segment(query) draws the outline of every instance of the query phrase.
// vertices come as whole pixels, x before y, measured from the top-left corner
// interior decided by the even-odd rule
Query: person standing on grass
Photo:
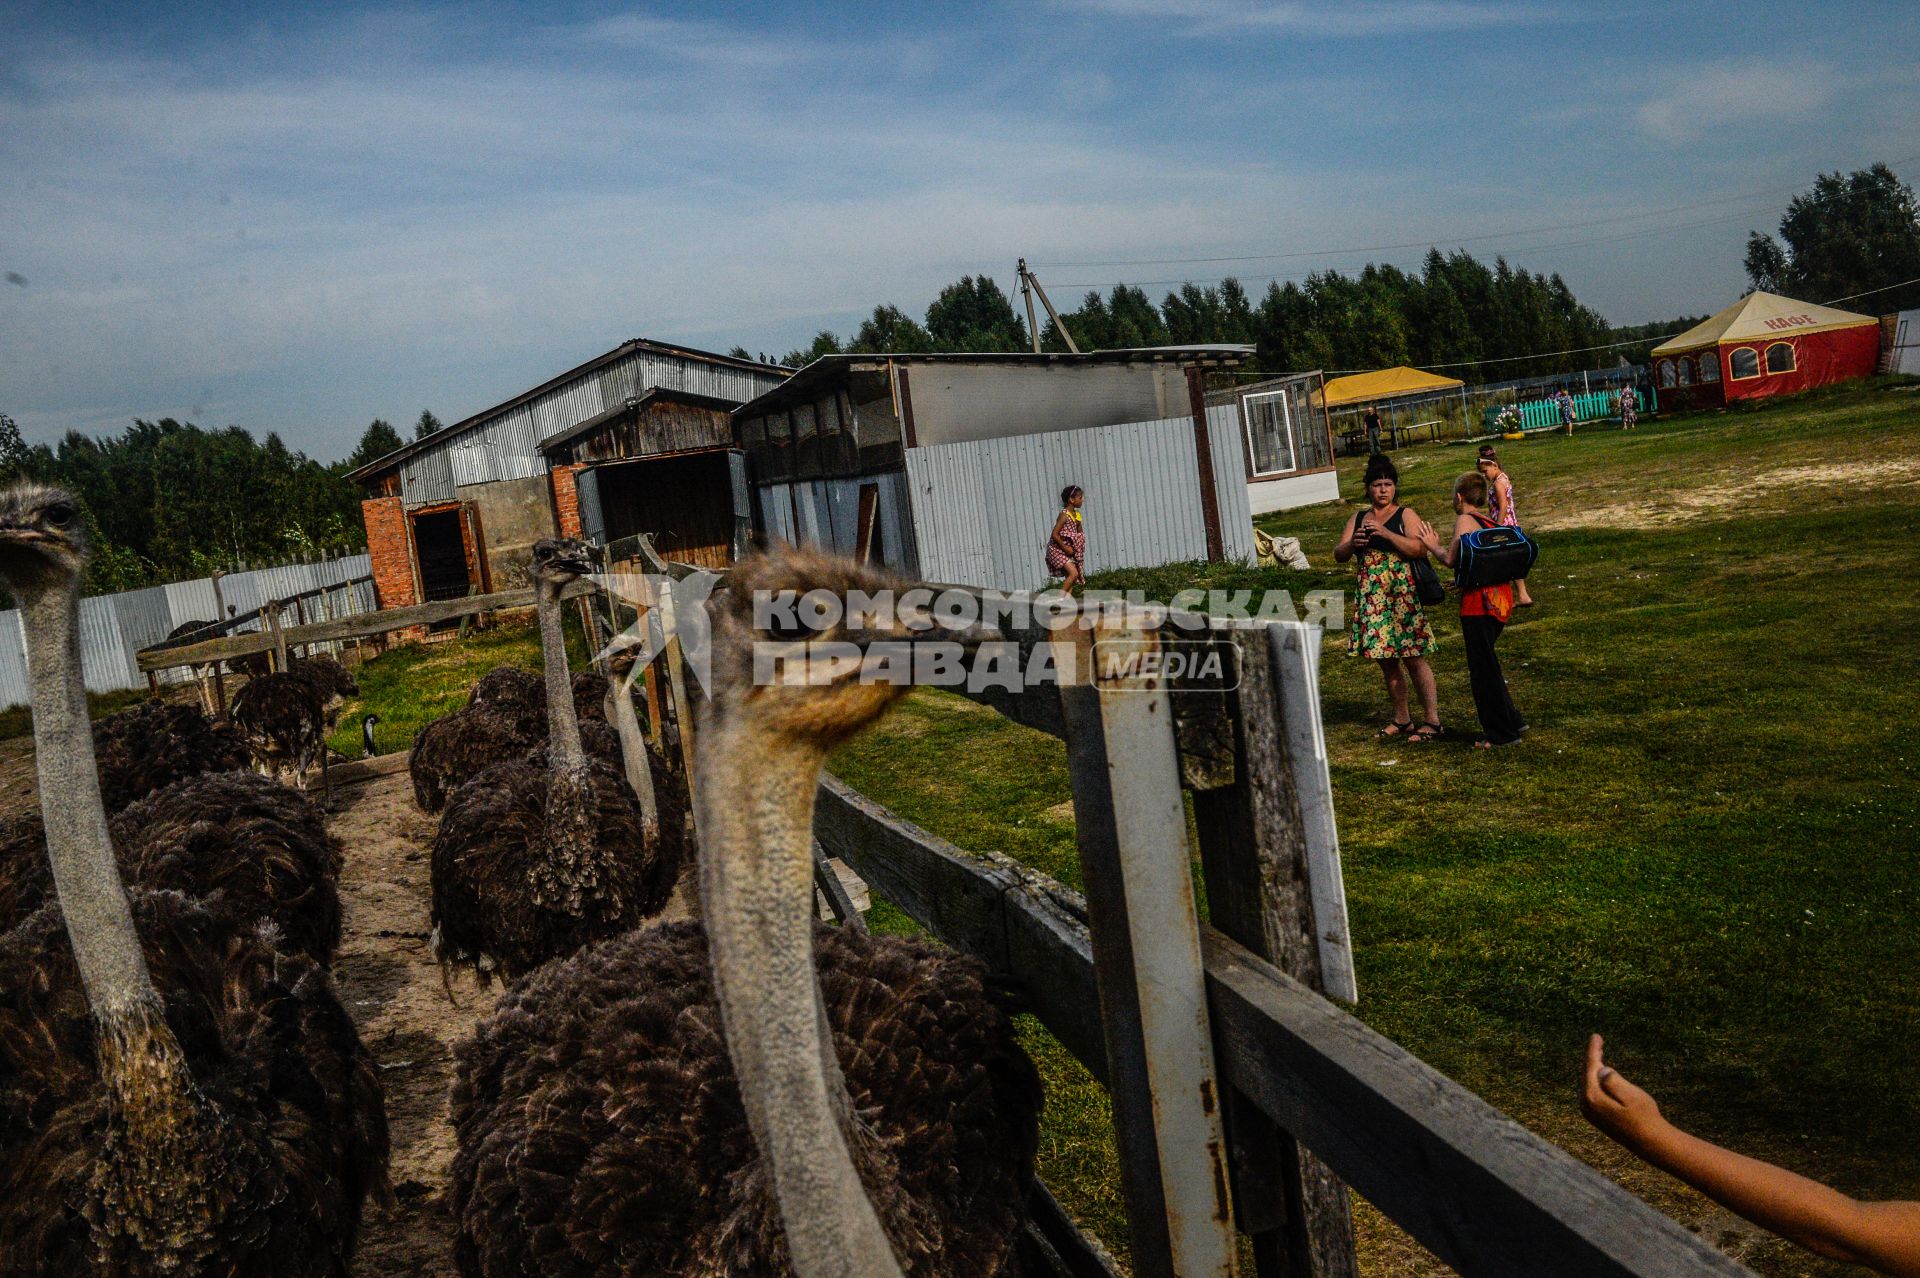
[[[1623,430],[1635,430],[1637,426],[1637,412],[1638,404],[1636,387],[1630,383],[1619,391],[1619,407]]]
[[[1479,447],[1477,467],[1489,482],[1488,511],[1498,525],[1520,528],[1512,482],[1505,473],[1493,445],[1489,444]],[[1524,578],[1516,580],[1516,606],[1521,608],[1532,607],[1534,603]]]
[[[1061,493],[1062,507],[1048,541],[1045,560],[1049,575],[1064,578],[1061,590],[1070,595],[1085,580],[1085,556],[1086,544],[1081,511],[1084,501],[1083,489],[1077,485],[1068,485]]]
[[[1573,435],[1576,413],[1574,400],[1568,389],[1562,386],[1555,397],[1558,404],[1561,419],[1569,436]]]
[[[1737,1215],[1820,1256],[1903,1278],[1920,1278],[1920,1201],[1861,1201],[1779,1167],[1720,1147],[1679,1129],[1663,1117],[1654,1098],[1603,1062],[1604,1039],[1595,1033],[1588,1042],[1581,1106],[1590,1123],[1637,1156],[1684,1182]]]
[[[1376,405],[1369,404],[1363,415],[1363,419],[1370,456],[1381,454],[1380,440],[1382,431],[1382,422]]]
[[[1483,735],[1473,743],[1477,749],[1517,745],[1527,726],[1514,705],[1494,646],[1514,609],[1512,584],[1500,584],[1463,590],[1460,599],[1460,619],[1472,694]],[[1451,545],[1437,550],[1436,557],[1449,566],[1457,566],[1460,538],[1469,533],[1498,525],[1486,512],[1489,485],[1486,477],[1476,470],[1458,476],[1453,497],[1456,520]]]
[[[1349,638],[1349,653],[1378,662],[1389,693],[1392,719],[1377,735],[1382,740],[1402,737],[1419,743],[1443,736],[1434,676],[1427,659],[1437,645],[1417,595],[1410,564],[1438,547],[1437,536],[1415,511],[1397,503],[1397,470],[1385,456],[1376,454],[1369,461],[1364,480],[1369,507],[1349,518],[1333,554],[1338,562],[1357,560],[1358,592]],[[1424,711],[1424,721],[1415,726],[1409,712],[1408,677],[1417,689]]]

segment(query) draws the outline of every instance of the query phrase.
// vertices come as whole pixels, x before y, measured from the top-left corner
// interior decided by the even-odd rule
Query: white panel
[[[18,610],[0,611],[0,708],[27,704],[30,700],[30,685],[25,658],[23,624]]]

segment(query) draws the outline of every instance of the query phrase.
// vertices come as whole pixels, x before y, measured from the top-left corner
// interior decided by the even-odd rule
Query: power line
[[[1772,196],[1780,192],[1806,189],[1810,184],[1796,183],[1636,213],[1613,215],[1609,217],[1464,236],[1436,237],[1402,243],[1249,255],[1045,262],[1037,262],[1033,265],[1050,269],[1147,265],[1176,265],[1285,260],[1307,257],[1329,257],[1478,242],[1629,221]],[[1889,163],[1906,165],[1920,159],[1920,155],[1897,158]],[[1769,206],[1752,212],[1776,211],[1787,206]],[[1055,287],[1088,287],[1092,285],[1068,284]],[[1544,244],[1535,248],[1564,247]],[[1727,220],[1751,215],[1743,213]]]

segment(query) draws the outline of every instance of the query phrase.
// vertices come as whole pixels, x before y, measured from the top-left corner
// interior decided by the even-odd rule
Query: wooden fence
[[[991,851],[966,851],[914,826],[830,777],[820,785],[815,827],[817,843],[947,946],[979,956],[1111,1094],[1134,1273],[1142,1278],[1222,1278],[1242,1274],[1240,1235],[1251,1240],[1252,1278],[1341,1278],[1356,1274],[1348,1190],[1356,1190],[1459,1274],[1571,1278],[1729,1278],[1749,1272],[1586,1165],[1517,1124],[1326,998],[1326,883],[1315,796],[1324,781],[1287,728],[1285,629],[1258,623],[1207,625],[1196,634],[1141,611],[1123,611],[1102,631],[1001,627],[1025,654],[1051,644],[1062,679],[1015,692],[982,691],[974,699],[1065,743],[1086,897]],[[1023,1254],[1033,1272],[1068,1278],[1114,1278],[1113,1262],[1075,1228],[1046,1187],[1035,1185]],[[1238,675],[1230,691],[1177,688],[1138,673],[1098,671],[1092,661],[1095,639],[1147,652],[1177,641],[1217,651]],[[287,644],[364,636],[532,602],[526,590],[405,608],[285,631]],[[689,688],[670,644],[667,676],[650,685],[649,725],[657,740],[690,744]],[[264,650],[271,636],[241,635],[142,656],[154,669]],[[1200,923],[1187,831],[1189,795],[1210,923]],[[851,905],[822,878],[832,912],[852,923]],[[598,589],[580,581],[569,598]]]

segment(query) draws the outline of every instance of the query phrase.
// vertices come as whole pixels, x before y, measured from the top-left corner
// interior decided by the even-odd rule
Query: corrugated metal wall
[[[916,549],[906,495],[907,475],[898,471],[849,479],[807,480],[756,486],[755,493],[759,526],[774,540],[797,544],[826,545],[841,553],[851,554],[857,547],[859,489],[864,484],[875,484],[879,490],[876,522],[880,545],[880,562],[904,573],[918,575]]]
[[[1191,416],[907,450],[907,475],[920,575],[930,580],[1010,589],[1035,589],[1048,579],[1043,555],[1063,488],[1071,483],[1085,488],[1089,572],[1206,558],[1206,542]],[[1231,405],[1207,413],[1224,555],[1250,561],[1254,553],[1238,413]]]
[[[637,351],[416,454],[401,464],[402,495],[408,506],[454,500],[456,486],[541,475],[547,468],[538,443],[652,388],[679,390],[744,403],[786,379],[784,370],[752,372],[643,351]]]
[[[180,623],[215,619],[216,609],[211,579],[202,579],[81,600],[80,619],[83,672],[89,692],[102,692],[145,687],[146,677],[135,666],[138,650],[163,640]],[[338,585],[370,573],[369,556],[362,554],[314,563],[284,565],[228,574],[221,578],[221,594],[240,618],[256,612],[264,601],[284,598],[326,585]],[[21,619],[17,610],[0,612],[0,707],[24,704],[30,699]],[[360,582],[349,590],[332,592],[328,609],[334,618],[374,611],[371,582]],[[324,619],[317,600],[305,601],[309,622]],[[191,676],[181,670],[161,676],[168,682],[183,681]],[[294,625],[298,618],[292,608],[283,614],[283,624]]]

